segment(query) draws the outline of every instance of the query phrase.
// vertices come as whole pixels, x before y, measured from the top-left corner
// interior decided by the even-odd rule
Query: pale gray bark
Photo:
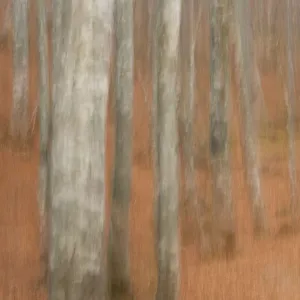
[[[179,36],[181,0],[162,0],[156,2],[155,15],[156,20],[154,44],[153,93],[155,136],[154,144],[155,150],[155,161],[156,187],[157,191],[156,198],[156,218],[157,240],[156,249],[158,264],[158,283],[156,295],[156,300],[174,299],[178,299],[179,281],[179,254],[178,221],[179,187],[177,115],[176,111],[177,103],[177,67]]]
[[[103,260],[103,236],[105,212],[104,208],[105,196],[105,134],[109,76],[113,1],[74,0],[70,1],[55,0],[53,4],[53,77],[52,138],[50,164],[51,204],[51,229],[49,250],[50,254],[50,277],[49,300],[61,300],[102,299],[104,291],[101,283],[104,269]]]
[[[194,106],[195,98],[194,100],[195,76],[195,46],[194,23],[194,0],[191,0],[186,3],[182,3],[182,18],[181,20],[183,28],[182,37],[182,47],[184,48],[182,51],[181,59],[183,66],[181,73],[181,95],[183,122],[184,131],[182,136],[183,144],[184,170],[185,179],[184,190],[184,194],[187,201],[196,204],[195,193],[196,184],[195,179],[194,156],[194,142],[193,135],[194,113]],[[187,36],[186,40],[183,36]],[[186,9],[188,11],[183,13]]]
[[[265,59],[266,59],[270,67],[272,68],[274,67],[273,63],[275,58],[275,33],[274,31],[275,27],[276,5],[273,0],[269,0],[268,2],[267,0],[267,20],[266,24],[267,34],[265,38],[266,40],[265,51],[266,49],[266,55]]]
[[[16,138],[20,138],[24,141],[26,139],[28,132],[28,96],[29,71],[28,42],[28,0],[12,0],[13,38],[13,102],[11,122],[10,128],[12,137]]]
[[[153,0],[153,4],[152,9],[153,14],[151,26],[151,34],[152,66],[152,83],[153,87],[152,94],[152,118],[152,122],[151,126],[152,130],[152,157],[154,169],[154,186],[157,187],[159,186],[158,154],[158,113],[157,109],[158,101],[158,74],[157,76],[158,68],[158,62],[157,58],[158,54],[158,41],[156,36],[159,25],[157,21],[158,4],[158,0]],[[159,224],[158,220],[159,210],[159,189],[155,187],[154,192],[154,214],[155,232],[158,238],[159,234]],[[156,244],[156,258],[158,263],[159,257],[159,250]]]
[[[153,54],[152,51],[153,35],[154,19],[153,15],[153,11],[155,4],[155,0],[147,0],[148,2],[148,48],[147,59],[147,63],[149,63],[149,67],[152,72],[152,61],[151,59]]]
[[[115,127],[115,145],[112,198],[111,205],[111,218],[110,233],[109,256],[109,266],[111,295],[111,299],[123,299],[130,294],[129,245],[129,207],[131,195],[132,140],[132,115],[133,93],[133,60],[134,56],[133,31],[133,0],[116,0],[114,13],[115,35],[115,47],[116,61],[114,73],[114,78],[115,82],[114,93]]]
[[[244,158],[246,165],[246,170],[250,196],[253,208],[254,228],[254,233],[262,233],[265,229],[266,224],[265,215],[264,202],[261,196],[261,190],[259,168],[259,157],[257,151],[257,133],[254,115],[255,111],[254,106],[256,94],[255,93],[256,86],[255,81],[257,74],[255,71],[255,64],[253,50],[253,35],[251,29],[250,18],[249,14],[250,8],[249,1],[241,0],[236,0],[234,9],[236,44],[237,49],[236,54],[240,56],[238,59],[239,74],[240,100],[241,115],[243,130],[243,144]]]
[[[293,3],[291,0],[287,0],[286,4],[287,6],[286,23],[287,21],[287,49],[286,47],[287,55],[287,88],[285,100],[286,100],[287,112],[287,126],[289,141],[289,168],[290,182],[291,204],[291,210],[295,217],[296,209],[298,205],[296,197],[296,165],[295,142],[295,111],[296,107],[295,94],[295,86],[293,54],[293,47],[294,49],[293,38],[294,35],[292,19],[293,13]]]
[[[211,3],[210,15],[211,41],[211,87],[210,110],[210,152],[212,179],[213,222],[214,233],[213,240],[213,251],[229,254],[234,250],[235,244],[234,219],[232,198],[231,193],[231,178],[229,158],[229,138],[228,115],[228,109],[230,94],[230,80],[229,57],[229,4],[228,0],[213,0]]]
[[[39,103],[40,137],[40,152],[39,175],[39,198],[40,220],[41,246],[41,253],[44,261],[47,259],[48,236],[47,233],[48,228],[49,190],[49,146],[50,112],[50,102],[49,75],[49,66],[48,45],[47,32],[46,11],[45,0],[37,0],[38,37],[39,70]],[[43,261],[44,265],[43,268],[47,268],[47,262]]]
[[[251,56],[249,58],[250,62],[252,75],[251,80],[253,80],[253,84],[252,86],[253,92],[253,96],[251,101],[253,108],[253,126],[259,126],[262,119],[267,117],[267,109],[261,84],[261,79],[259,69],[257,64],[255,47],[254,44],[254,35],[251,29],[250,19],[248,23],[246,19],[241,25],[238,18],[235,14],[234,7],[236,0],[231,0],[231,15],[232,25],[230,29],[235,51],[235,67],[239,75],[239,81],[241,81],[241,73],[243,61],[243,54],[242,52],[240,35],[245,34],[250,37],[248,43],[251,48],[247,53]],[[249,77],[247,80],[250,81]]]

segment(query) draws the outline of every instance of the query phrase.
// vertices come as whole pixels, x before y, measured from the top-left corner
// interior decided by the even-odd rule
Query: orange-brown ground
[[[247,198],[247,192],[244,178],[239,138],[237,106],[233,104],[232,119],[232,157],[233,197],[235,202],[238,233],[237,245],[238,249],[236,257],[230,261],[221,260],[209,261],[200,260],[199,245],[194,223],[187,217],[182,218],[181,237],[181,300],[205,299],[219,300],[224,299],[240,300],[255,299],[284,300],[300,299],[300,237],[286,234],[278,235],[285,222],[285,218],[278,216],[288,207],[289,195],[289,187],[287,161],[287,139],[283,123],[277,130],[273,129],[267,130],[268,138],[260,137],[261,155],[262,196],[266,203],[271,234],[257,240],[253,238],[251,230],[251,207]],[[38,156],[38,133],[35,131],[30,147],[21,150],[11,142],[7,135],[10,113],[11,87],[11,65],[10,46],[8,43],[0,53],[0,195],[0,300],[26,300],[45,299],[43,289],[39,284],[39,242],[37,194]],[[130,224],[131,232],[131,256],[133,289],[137,300],[154,299],[156,280],[156,271],[154,257],[153,216],[152,204],[153,200],[153,186],[149,139],[149,105],[145,104],[142,85],[137,83],[135,91],[134,114],[134,157]],[[197,143],[197,178],[199,199],[209,197],[209,185],[205,160],[206,156],[207,118],[199,107],[199,121],[199,143]],[[283,94],[279,82],[272,74],[263,78],[263,85],[269,110],[274,118],[281,115]],[[31,44],[30,98],[32,111],[36,97],[36,51]],[[111,166],[112,152],[112,124],[108,125],[108,166]],[[203,72],[200,83],[201,97],[207,96],[208,74]],[[296,146],[300,147],[299,138]],[[109,179],[110,167],[107,171]]]

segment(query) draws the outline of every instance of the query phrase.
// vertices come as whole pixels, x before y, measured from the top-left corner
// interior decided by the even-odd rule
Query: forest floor
[[[266,204],[269,233],[257,240],[252,235],[251,208],[248,200],[239,139],[239,128],[237,114],[233,109],[231,154],[232,160],[232,194],[235,204],[237,236],[237,253],[233,260],[205,260],[201,258],[198,234],[194,223],[187,215],[181,214],[181,280],[180,299],[185,300],[203,299],[208,300],[264,300],[295,300],[300,299],[300,235],[289,234],[289,217],[284,216],[289,203],[288,148],[284,122],[276,128],[269,128],[260,138],[261,178],[262,196]],[[0,51],[0,229],[0,300],[30,300],[45,299],[45,290],[39,283],[40,266],[39,261],[39,220],[37,200],[38,152],[38,132],[34,130],[31,144],[26,147],[20,147],[9,139],[8,133],[11,105],[11,57],[9,48]],[[144,101],[143,88],[139,83],[135,91],[134,116],[134,158],[130,223],[131,235],[130,246],[133,289],[137,300],[154,299],[156,283],[156,270],[154,258],[153,207],[153,177],[149,139],[149,105]],[[205,140],[207,126],[202,126],[201,130],[203,139],[198,148],[197,179],[199,199],[209,198],[209,179],[206,160]],[[284,106],[278,104],[284,96],[276,78],[271,74],[262,79],[269,113],[280,115]],[[36,98],[37,70],[35,61],[37,52],[31,50],[30,93],[30,112],[34,109]],[[113,151],[113,126],[109,123],[108,130],[107,153],[107,182],[110,182]],[[297,156],[297,175],[299,179],[300,157]],[[202,87],[207,87],[208,75],[203,80]],[[300,146],[300,137],[297,133],[297,150]],[[108,199],[110,191],[107,187]]]

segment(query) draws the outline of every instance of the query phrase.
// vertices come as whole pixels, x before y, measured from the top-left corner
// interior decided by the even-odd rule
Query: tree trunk
[[[74,0],[70,1],[54,0],[53,59],[53,88],[51,161],[50,160],[51,208],[50,261],[50,283],[49,300],[60,300],[103,299],[104,290],[102,285],[104,266],[104,257],[103,240],[105,212],[104,208],[105,198],[105,134],[108,91],[110,57],[113,1]]]
[[[210,104],[210,150],[212,181],[213,217],[213,252],[229,254],[235,249],[235,238],[234,223],[233,206],[231,192],[231,181],[229,157],[228,110],[230,91],[229,47],[229,4],[227,0],[213,0],[211,3],[211,95]]]
[[[123,299],[130,294],[129,249],[129,207],[131,195],[132,140],[132,115],[133,93],[133,59],[134,55],[133,40],[133,0],[116,0],[114,13],[115,23],[115,45],[116,61],[114,75],[115,81],[114,100],[115,120],[116,124],[115,143],[115,151],[112,198],[111,207],[110,242],[109,249],[109,266],[111,295],[112,299]]]
[[[49,68],[48,43],[47,32],[46,11],[45,0],[39,0],[37,4],[38,6],[38,38],[39,70],[39,101],[40,137],[40,142],[39,187],[40,230],[41,236],[41,249],[42,261],[45,274],[46,276],[47,263],[47,249],[48,245],[47,240],[48,221],[49,199],[48,200],[49,192],[49,148],[50,110],[50,104],[49,100],[50,95],[49,82]]]
[[[266,225],[264,203],[261,197],[261,192],[259,168],[259,159],[257,151],[257,133],[254,115],[255,114],[254,105],[256,101],[255,87],[256,89],[255,79],[257,75],[255,72],[255,64],[253,50],[251,26],[250,25],[250,15],[249,17],[250,6],[248,1],[235,0],[235,11],[236,45],[237,49],[236,53],[240,54],[238,67],[239,65],[240,93],[240,103],[242,119],[243,133],[243,137],[242,142],[243,146],[244,158],[246,165],[246,170],[251,202],[252,202],[254,223],[254,232],[260,234],[265,230]]]
[[[153,101],[155,116],[154,115],[155,139],[154,143],[155,151],[156,197],[156,216],[157,242],[156,249],[158,264],[158,283],[156,297],[157,300],[174,299],[178,299],[179,281],[179,248],[178,225],[179,184],[178,163],[178,146],[177,115],[176,111],[177,105],[177,67],[181,5],[180,0],[162,0],[156,2],[155,16],[156,20],[154,44]]]
[[[28,89],[29,77],[28,36],[28,0],[13,0],[12,3],[13,27],[13,102],[11,124],[11,136],[16,139],[21,138],[24,142],[27,137],[28,131]]]
[[[296,214],[296,210],[298,207],[298,202],[296,198],[296,166],[295,143],[295,117],[294,115],[296,107],[295,102],[295,82],[294,73],[293,50],[293,38],[294,34],[293,28],[292,17],[293,9],[291,0],[287,0],[286,4],[287,6],[286,23],[287,21],[287,78],[287,92],[285,97],[287,109],[287,126],[289,141],[289,169],[290,181],[291,203],[291,210],[295,221]]]
[[[185,177],[184,186],[184,193],[187,203],[191,203],[196,204],[196,196],[195,192],[196,184],[195,179],[194,156],[194,143],[193,136],[194,114],[194,101],[195,67],[195,60],[194,56],[195,48],[194,21],[194,1],[191,0],[186,3],[182,3],[182,19],[181,17],[182,31],[181,36],[182,40],[181,47],[182,47],[181,56],[181,62],[182,66],[181,73],[181,96],[182,108],[181,106],[182,122],[184,130],[182,136],[184,173]]]

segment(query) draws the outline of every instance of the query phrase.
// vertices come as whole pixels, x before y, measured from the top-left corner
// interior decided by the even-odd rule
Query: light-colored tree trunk
[[[194,142],[193,135],[194,113],[194,108],[195,68],[195,46],[194,23],[194,0],[191,0],[186,3],[182,3],[182,16],[181,20],[182,26],[182,43],[181,47],[183,47],[181,54],[182,67],[181,74],[181,92],[182,112],[182,120],[184,131],[182,135],[183,148],[184,172],[185,177],[184,186],[184,193],[187,203],[191,202],[196,205],[196,192],[194,160]],[[183,37],[187,35],[187,39]]]
[[[291,211],[295,220],[296,215],[296,211],[298,204],[296,197],[296,165],[295,142],[295,111],[296,107],[295,102],[295,84],[294,71],[293,50],[294,46],[293,41],[293,37],[294,35],[292,18],[293,12],[293,5],[291,0],[287,0],[286,5],[287,12],[286,10],[287,40],[287,49],[286,47],[287,55],[287,89],[285,97],[287,109],[287,126],[289,141],[289,168],[290,182],[291,204]]]
[[[235,236],[233,206],[231,192],[231,177],[229,157],[229,144],[228,109],[230,94],[230,79],[229,56],[229,2],[226,0],[213,0],[211,3],[210,13],[211,54],[211,87],[210,110],[210,153],[212,180],[213,221],[213,247],[213,251],[227,254],[231,254],[235,247]]]
[[[240,95],[240,101],[241,115],[243,130],[243,136],[242,140],[244,156],[244,160],[246,164],[246,170],[249,187],[250,197],[253,209],[254,227],[254,232],[258,234],[262,233],[265,229],[266,224],[264,206],[264,202],[261,196],[261,192],[259,168],[259,159],[257,151],[257,126],[254,115],[256,112],[253,105],[259,100],[255,99],[257,95],[255,91],[257,87],[254,80],[257,79],[257,74],[255,71],[255,65],[252,33],[250,23],[250,8],[249,1],[241,0],[236,0],[234,9],[235,25],[236,53],[239,57],[237,59],[238,63]]]
[[[153,93],[155,138],[154,143],[155,151],[156,197],[156,218],[157,240],[156,248],[158,267],[158,283],[156,295],[156,300],[174,299],[178,299],[179,281],[179,258],[178,215],[179,193],[178,146],[177,117],[177,70],[181,0],[162,0],[156,2],[155,13],[155,31],[154,40]]]
[[[13,29],[13,102],[11,122],[10,130],[13,138],[17,139],[19,138],[25,141],[28,133],[28,88],[29,78],[28,35],[28,0],[13,0],[12,3]]]
[[[131,195],[132,141],[132,115],[133,93],[133,60],[134,56],[133,37],[133,0],[116,0],[114,13],[115,29],[115,47],[116,61],[114,73],[115,87],[114,86],[115,120],[116,124],[115,141],[115,146],[112,199],[111,206],[110,242],[109,247],[109,267],[111,295],[112,299],[123,299],[131,294],[130,282],[129,257],[129,207]]]
[[[267,118],[268,114],[263,91],[261,84],[261,78],[256,58],[256,52],[254,44],[254,35],[251,29],[251,24],[245,24],[245,22],[241,25],[238,18],[236,17],[234,8],[236,0],[230,0],[231,6],[230,4],[231,24],[231,37],[234,45],[235,55],[235,68],[239,75],[239,81],[241,81],[241,74],[243,59],[243,55],[242,51],[241,44],[240,34],[248,34],[250,39],[249,44],[251,48],[249,51],[250,55],[249,59],[251,60],[251,67],[253,72],[252,76],[253,84],[253,97],[251,101],[252,103],[254,113],[253,118],[254,126],[259,126],[262,120]]]
[[[152,91],[152,107],[151,114],[152,142],[152,158],[154,169],[154,177],[153,179],[155,188],[154,191],[154,221],[156,237],[158,238],[159,234],[159,224],[158,220],[159,210],[159,189],[157,188],[159,185],[158,155],[158,113],[157,109],[158,101],[158,63],[157,59],[158,55],[158,46],[157,36],[158,24],[157,20],[158,4],[158,0],[153,0],[152,12],[153,14],[152,19],[152,23],[148,25],[151,26],[151,41],[152,61],[151,70],[153,90]],[[157,263],[159,259],[159,249],[156,244],[155,250],[156,257]]]
[[[259,61],[261,61],[261,59],[264,59],[264,47],[265,45],[263,36],[264,34],[264,27],[265,13],[266,1],[256,0],[255,0],[253,6],[254,8],[253,12],[254,11],[253,15],[255,19],[254,20],[254,25],[255,35],[254,33],[256,46]]]
[[[40,219],[41,249],[42,261],[45,274],[46,275],[47,262],[48,232],[49,188],[49,140],[50,118],[50,108],[49,69],[48,40],[47,30],[46,11],[45,0],[38,0],[37,6],[38,10],[37,12],[38,26],[38,43],[39,65],[39,103],[40,137],[40,147],[39,180],[39,199]]]
[[[70,1],[54,0],[53,13],[53,87],[51,159],[50,163],[51,205],[51,229],[49,250],[50,254],[50,277],[49,300],[76,300],[87,299],[94,300],[103,299],[104,290],[102,285],[104,266],[104,257],[103,240],[105,212],[104,208],[105,198],[105,135],[107,103],[109,83],[109,78],[113,1],[75,0]]]

